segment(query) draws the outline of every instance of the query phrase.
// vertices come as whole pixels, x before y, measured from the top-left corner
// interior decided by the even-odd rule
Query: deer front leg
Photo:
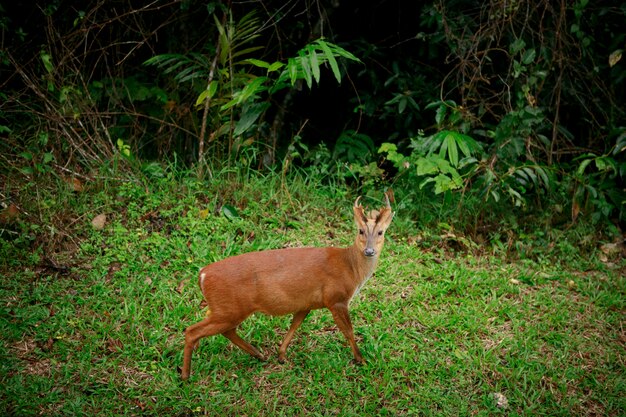
[[[338,303],[329,308],[337,325],[348,341],[354,354],[355,361],[359,364],[365,363],[364,362],[362,355],[358,347],[357,347],[347,306],[345,303]]]

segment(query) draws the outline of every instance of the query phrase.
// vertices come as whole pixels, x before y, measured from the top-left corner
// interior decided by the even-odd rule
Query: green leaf
[[[420,111],[420,108],[416,101],[414,100],[412,96],[408,96],[406,97],[408,102],[415,111]]]
[[[306,82],[309,89],[313,88],[312,87],[312,75],[311,70],[310,63],[305,54],[303,50],[299,51],[299,60],[298,60],[303,71],[304,78]]]
[[[146,163],[142,164],[141,169],[145,174],[153,178],[164,178],[165,176],[165,171],[163,167],[157,162],[149,162],[151,163]]]
[[[386,143],[382,143],[379,148],[378,153],[391,152],[395,152],[397,151],[397,147],[395,144],[384,142]]]
[[[256,121],[263,112],[269,107],[269,103],[258,103],[247,107],[242,114],[240,119],[235,125],[234,131],[234,135],[237,136],[242,134],[248,130]]]
[[[357,62],[361,62],[356,56],[346,50],[335,44],[327,42],[326,44],[330,47],[335,55],[338,56],[352,60]],[[318,41],[322,40],[323,39],[318,39]]]
[[[523,167],[521,170],[526,176],[531,181],[536,185],[537,185],[537,176],[534,170],[530,167]]]
[[[476,150],[480,148],[477,142],[471,137],[467,135],[461,133],[455,132],[455,138],[458,146],[464,156],[468,157],[472,155],[472,149]]]
[[[601,157],[600,157],[595,160],[596,166],[598,170],[604,172],[613,171],[617,171],[617,165],[614,159],[610,157],[603,156]]]
[[[593,198],[597,198],[598,194],[598,192],[594,186],[587,184],[586,183],[585,188]]]
[[[623,133],[617,138],[615,148],[614,146],[613,152],[612,152],[614,156],[621,152],[626,150],[626,131]]]
[[[462,182],[459,176],[454,176],[450,177],[444,174],[439,174],[434,178],[435,186],[435,194],[440,194],[444,192],[460,188],[462,186]]]
[[[416,162],[416,172],[418,176],[431,175],[438,173],[439,169],[436,163],[435,163],[429,158],[419,158]]]
[[[268,73],[271,72],[277,71],[277,70],[282,68],[285,64],[277,61],[277,62],[272,63],[268,68]]]
[[[545,188],[548,189],[550,188],[550,181],[548,176],[545,170],[541,167],[535,167],[535,170],[541,180],[542,181]]]
[[[201,93],[196,101],[196,106],[203,104],[205,100],[213,98],[217,90],[219,84],[217,80],[212,80],[209,84],[205,90]]]
[[[398,110],[399,114],[402,114],[406,108],[407,104],[407,100],[402,96],[398,103]]]
[[[205,91],[201,92],[197,99],[195,103],[196,106],[199,106],[203,104],[208,97],[209,95],[209,91],[207,90],[203,90]]]
[[[590,158],[582,161],[577,170],[577,174],[580,176],[582,176],[583,175],[586,168],[593,160],[594,159]]]
[[[220,21],[214,13],[214,21],[218,30],[219,34],[219,44],[220,48],[219,53],[220,51],[219,60],[221,65],[225,65],[229,55],[230,51],[230,45],[228,37],[225,30]]]
[[[443,173],[453,174],[451,175],[457,174],[457,170],[453,167],[451,165],[449,161],[445,159],[434,157],[434,161],[437,165],[438,169]]]
[[[235,105],[239,105],[248,101],[252,97],[259,92],[264,91],[267,89],[263,84],[268,78],[266,77],[256,77],[251,81],[240,91],[233,95],[233,100],[232,100],[221,107],[221,110],[225,110]]]
[[[18,154],[23,157],[25,159],[29,161],[32,161],[33,159],[33,154],[31,152],[25,151]]]
[[[232,54],[232,59],[233,59],[242,55],[248,54],[252,52],[254,52],[263,49],[263,47],[261,46],[254,46],[256,47],[252,47],[237,51]]]
[[[207,88],[208,98],[210,98],[214,97],[219,85],[219,82],[216,80],[214,80],[210,82]]]
[[[319,84],[320,78],[320,67],[319,69],[320,64],[318,58],[317,52],[313,52],[310,56],[310,64],[313,77],[318,84]]]
[[[448,158],[452,166],[458,166],[458,153],[457,142],[455,139],[454,133],[451,132],[446,136],[445,141],[447,145],[448,154]]]
[[[530,50],[525,51],[523,55],[522,56],[522,62],[525,66],[531,63],[535,60],[536,55],[536,51],[534,48],[528,49]]]
[[[43,51],[40,52],[40,57],[45,68],[48,74],[52,74],[54,71],[54,67],[52,63],[52,59],[51,55]]]
[[[427,178],[419,184],[419,188],[422,189],[428,184],[432,182],[434,182],[434,178]]]
[[[338,83],[341,83],[341,74],[336,60],[330,48],[327,43],[320,39],[319,38],[318,44],[322,49],[327,60]]]
[[[247,64],[245,63],[251,64],[258,67],[263,68],[269,69],[270,68],[270,64],[268,62],[257,59],[251,58],[245,60],[244,61],[243,59],[242,64]]]
[[[438,126],[440,126],[443,122],[446,116],[447,112],[448,109],[446,105],[442,103],[437,109],[436,111],[435,120]]]
[[[234,220],[240,218],[239,214],[235,207],[234,207],[230,205],[226,204],[222,206],[221,211],[226,218],[230,220]]]
[[[298,77],[298,69],[297,62],[295,58],[289,58],[288,60],[287,67],[288,73],[291,83],[292,87],[295,83]]]
[[[449,143],[447,139],[449,138],[448,132],[442,130],[441,145],[439,149],[439,157],[441,160],[445,160],[445,157],[448,150],[448,145]]]
[[[506,190],[507,191],[514,202],[515,206],[517,207],[521,207],[525,200],[523,198],[520,193],[511,187],[507,187]]]
[[[509,50],[511,55],[515,55],[521,51],[522,50],[523,50],[526,45],[525,41],[522,39],[516,39],[515,41],[510,44]]]

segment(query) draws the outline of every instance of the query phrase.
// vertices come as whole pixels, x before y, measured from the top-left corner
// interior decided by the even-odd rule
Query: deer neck
[[[376,268],[378,260],[378,254],[371,257],[366,257],[360,249],[354,245],[348,248],[349,261],[352,267],[357,287],[361,287],[373,274]]]

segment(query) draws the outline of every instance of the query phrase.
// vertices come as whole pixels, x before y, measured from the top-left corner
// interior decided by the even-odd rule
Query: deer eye
[[[364,234],[364,230],[363,229],[359,229],[359,234],[362,235]]]
[[[381,236],[382,236],[383,232],[381,229],[379,232],[378,230],[378,235]]]

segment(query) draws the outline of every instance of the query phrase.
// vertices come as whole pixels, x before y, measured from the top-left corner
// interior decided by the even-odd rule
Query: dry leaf
[[[107,279],[109,279],[113,276],[115,272],[120,271],[122,267],[122,264],[118,262],[114,262],[110,264],[109,267],[107,274]]]
[[[616,243],[606,243],[608,244],[603,244],[600,248],[602,252],[608,256],[612,256],[616,255],[620,253],[622,248],[621,248],[620,244]]]
[[[53,347],[54,343],[54,339],[52,338],[47,338],[49,339],[45,342],[39,343],[39,346],[42,351],[47,353],[51,351]]]
[[[575,222],[577,219],[580,213],[580,207],[578,203],[579,202],[573,201],[572,206],[571,212],[572,222]]]
[[[114,353],[123,349],[123,343],[118,339],[109,338],[107,341],[106,346],[107,344],[107,349],[110,353]]]
[[[504,409],[508,408],[508,398],[501,393],[497,392],[491,394],[492,397],[496,403],[496,407],[499,408]]]
[[[19,210],[15,204],[11,202],[11,204],[0,212],[0,223],[10,223],[17,218],[19,214]]]
[[[623,50],[619,49],[611,53],[609,57],[609,63],[610,67],[613,67],[615,65],[621,60],[622,56]]]
[[[106,214],[100,214],[95,217],[94,218],[91,223],[94,229],[98,230],[102,230],[105,226],[107,219]]]
[[[74,177],[72,179],[72,185],[73,191],[78,192],[82,192],[83,190],[83,185],[81,181],[78,178]]]

